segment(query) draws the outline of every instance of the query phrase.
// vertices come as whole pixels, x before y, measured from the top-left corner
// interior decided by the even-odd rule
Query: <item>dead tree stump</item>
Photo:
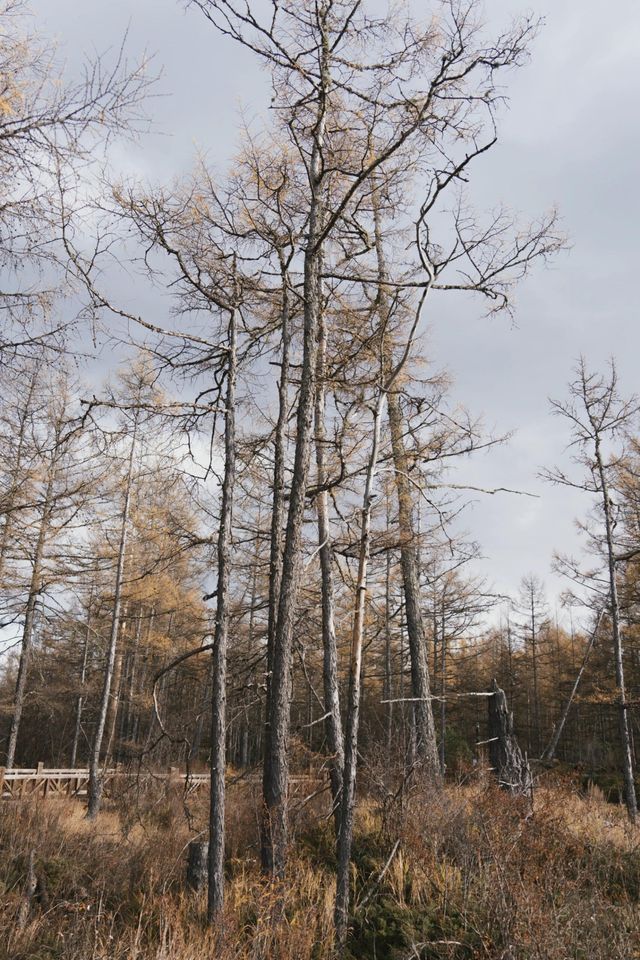
[[[199,893],[205,889],[207,884],[208,870],[208,856],[209,846],[208,842],[194,840],[190,842],[188,846],[186,883],[188,887],[194,891]]]
[[[494,679],[492,687],[493,696],[488,698],[489,729],[489,759],[500,786],[514,794],[532,797],[533,780],[528,760],[521,750],[513,731],[513,714],[509,711],[505,694]]]

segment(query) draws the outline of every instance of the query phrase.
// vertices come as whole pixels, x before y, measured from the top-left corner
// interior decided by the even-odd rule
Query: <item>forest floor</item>
[[[449,785],[431,796],[415,790],[401,802],[381,789],[371,791],[360,801],[354,855],[355,908],[349,956],[374,960],[493,958],[497,960],[640,959],[640,829],[628,826],[623,808],[607,803],[598,790],[584,796],[571,781],[545,780],[536,789],[533,815],[523,803],[498,791],[485,775],[469,784]],[[287,880],[277,886],[266,884],[258,869],[257,826],[258,788],[237,784],[230,793],[228,831],[228,882],[224,922],[211,932],[205,924],[205,896],[185,891],[185,851],[190,838],[205,829],[206,795],[187,801],[157,787],[141,788],[110,800],[94,825],[85,820],[81,802],[61,800],[0,803],[0,932],[1,960],[202,960],[326,960],[330,957],[334,884],[332,824],[326,815],[326,796],[317,797],[294,811],[294,837]],[[24,889],[32,850],[37,887],[27,910]]]

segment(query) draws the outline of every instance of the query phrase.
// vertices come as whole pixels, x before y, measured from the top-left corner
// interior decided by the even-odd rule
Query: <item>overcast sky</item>
[[[617,358],[623,392],[635,392],[640,342],[636,289],[640,264],[638,171],[640,79],[640,2],[619,0],[605,6],[600,0],[485,0],[486,22],[498,30],[518,14],[532,10],[545,18],[546,24],[535,44],[531,63],[509,77],[510,107],[502,115],[499,146],[473,171],[473,198],[478,207],[491,207],[502,201],[532,217],[557,204],[572,247],[548,269],[537,269],[518,294],[516,326],[502,318],[483,320],[478,310],[461,301],[430,317],[429,350],[436,363],[449,369],[455,380],[454,395],[499,432],[516,431],[511,443],[464,467],[464,479],[481,486],[505,486],[537,493],[536,499],[507,496],[480,498],[466,520],[470,534],[481,542],[486,558],[481,569],[499,589],[516,591],[521,575],[534,571],[546,582],[552,603],[563,585],[549,569],[553,550],[577,551],[574,517],[584,513],[586,503],[537,479],[538,468],[560,461],[567,438],[566,425],[549,415],[547,397],[563,396],[575,359],[583,352],[592,366],[602,366],[613,352]],[[171,0],[30,0],[40,29],[59,40],[71,72],[82,55],[117,45],[128,28],[127,48],[133,58],[146,48],[164,74],[157,92],[164,95],[150,104],[156,132],[136,146],[118,150],[113,162],[153,180],[169,179],[189,170],[196,149],[204,150],[221,170],[235,152],[240,110],[252,117],[262,117],[269,99],[268,78],[244,50],[216,35],[197,12]],[[414,8],[430,9],[427,0]]]

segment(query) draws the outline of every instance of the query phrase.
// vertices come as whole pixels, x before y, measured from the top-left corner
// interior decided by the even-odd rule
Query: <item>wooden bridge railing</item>
[[[20,799],[30,797],[77,797],[86,796],[89,782],[89,768],[60,768],[48,769],[42,764],[38,764],[37,768],[14,768],[7,770],[0,766],[0,799]],[[187,774],[174,767],[165,772],[146,772],[141,774],[124,770],[120,768],[111,768],[102,772],[106,781],[112,781],[117,778],[132,779],[149,777],[155,780],[165,780],[179,782],[187,780]],[[189,792],[209,782],[209,775],[205,773],[191,773],[188,778]]]

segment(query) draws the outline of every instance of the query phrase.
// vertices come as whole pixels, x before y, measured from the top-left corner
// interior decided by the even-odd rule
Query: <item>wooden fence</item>
[[[37,768],[15,768],[8,770],[0,766],[0,799],[5,800],[42,797],[46,798],[63,797],[82,797],[87,795],[89,779],[89,768],[77,768],[45,769],[43,764],[38,764]],[[178,784],[185,784],[189,793],[209,782],[209,775],[205,773],[192,773],[188,775],[177,768],[171,768],[165,772],[130,772],[116,767],[102,772],[105,782],[112,782],[117,779],[129,780],[148,779]]]

